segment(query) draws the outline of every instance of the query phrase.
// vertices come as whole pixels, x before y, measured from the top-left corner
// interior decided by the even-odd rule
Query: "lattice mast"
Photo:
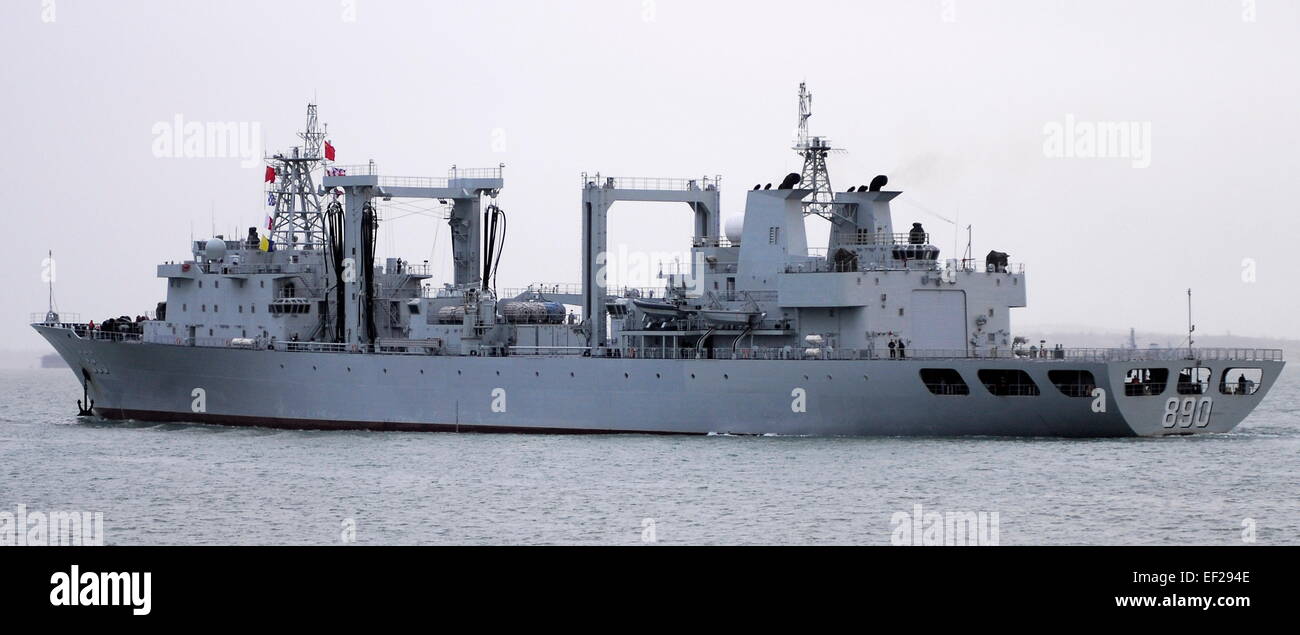
[[[268,203],[273,209],[270,227],[271,237],[278,249],[323,249],[326,244],[324,221],[319,193],[314,182],[314,173],[323,160],[322,151],[327,131],[319,125],[316,104],[308,104],[306,127],[298,136],[303,140],[303,145],[292,147],[288,154],[276,154],[266,160],[276,171],[276,181],[268,184]]]
[[[808,121],[812,114],[811,106],[812,96],[806,87],[806,83],[800,82],[799,90],[798,137],[794,149],[804,160],[799,187],[813,190],[804,200],[804,214],[816,214],[830,220],[833,213],[833,193],[826,162],[827,155],[835,150],[827,137],[809,135]]]

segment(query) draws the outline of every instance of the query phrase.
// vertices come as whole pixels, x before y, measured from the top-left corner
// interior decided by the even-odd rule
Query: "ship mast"
[[[806,83],[800,82],[799,90],[798,135],[794,149],[804,160],[801,176],[800,188],[813,190],[804,201],[804,215],[814,214],[830,220],[834,213],[833,199],[834,195],[826,163],[826,156],[837,149],[832,147],[828,138],[810,135],[808,121],[812,114],[811,106],[812,96],[806,87]]]
[[[322,161],[322,147],[327,132],[318,123],[316,104],[308,104],[306,126],[299,135],[304,145],[293,147],[287,155],[279,153],[267,159],[269,165],[275,169],[276,181],[268,184],[268,205],[273,207],[271,237],[280,249],[306,249],[319,250],[325,247],[324,221],[319,194],[313,180],[313,173]]]
[[[53,291],[56,274],[55,269],[55,262],[52,255],[52,250],[49,249],[46,264],[46,274],[48,278],[48,308],[45,320],[46,323],[55,323],[59,322],[59,314],[55,305]]]

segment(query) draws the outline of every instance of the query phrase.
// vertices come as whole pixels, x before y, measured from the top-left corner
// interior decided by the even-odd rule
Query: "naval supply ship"
[[[266,183],[271,219],[245,236],[191,241],[189,258],[159,265],[156,274],[166,281],[166,300],[146,314],[94,322],[65,321],[53,307],[31,324],[67,362],[83,386],[82,414],[106,419],[190,422],[309,429],[788,435],[989,435],[1086,437],[1183,435],[1229,432],[1253,410],[1276,381],[1284,363],[1280,350],[1195,348],[1189,333],[1187,347],[1092,349],[1030,346],[1011,332],[1011,309],[1026,306],[1026,271],[996,249],[983,258],[943,258],[920,223],[898,232],[885,176],[840,191],[832,187],[826,167],[830,141],[807,133],[811,99],[801,84],[797,152],[805,158],[803,172],[746,192],[743,215],[722,223],[719,178],[657,179],[583,175],[580,182],[581,282],[497,292],[495,284],[507,219],[497,200],[504,185],[503,168],[451,169],[445,178],[383,175],[374,164],[340,165],[311,104],[301,145],[267,158]],[[614,288],[607,284],[607,217],[611,206],[623,200],[685,205],[694,217],[690,263],[663,274],[660,288]],[[393,258],[377,261],[376,238],[384,202],[394,199],[438,201],[451,229],[452,281],[434,287],[428,265]],[[813,215],[830,224],[826,247],[809,247],[805,228]]]

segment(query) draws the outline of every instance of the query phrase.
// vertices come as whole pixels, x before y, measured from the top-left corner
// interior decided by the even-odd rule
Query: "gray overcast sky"
[[[258,225],[265,215],[261,167],[241,167],[239,158],[157,158],[153,150],[157,122],[257,122],[268,150],[295,143],[307,100],[317,100],[342,164],[374,158],[386,174],[445,176],[447,168],[508,164],[502,201],[511,223],[499,280],[503,287],[579,280],[579,175],[583,170],[630,176],[722,175],[724,215],[737,213],[754,182],[777,182],[800,165],[791,150],[798,82],[806,80],[815,96],[812,128],[849,151],[831,158],[832,179],[840,190],[884,172],[904,194],[895,206],[895,223],[921,221],[950,252],[955,228],[912,204],[973,225],[976,255],[997,248],[1026,264],[1030,307],[1016,311],[1014,326],[1077,325],[1177,332],[1185,323],[1185,288],[1194,286],[1201,332],[1292,337],[1297,306],[1295,178],[1300,171],[1300,9],[1278,0],[1058,1],[739,2],[659,0],[411,2],[358,0],[248,2],[9,0],[0,5],[0,159],[8,185],[2,218],[12,241],[1,252],[4,336],[0,349],[37,349],[43,345],[24,323],[46,304],[41,262],[48,247],[57,253],[59,307],[94,319],[149,310],[166,293],[153,265],[187,257],[187,238]],[[1150,167],[1136,169],[1129,158],[1046,157],[1047,126],[1079,122],[1132,122],[1150,127]],[[616,206],[610,249],[685,251],[692,221],[685,207]],[[380,248],[415,261],[431,258],[448,273],[447,230],[439,221],[392,208]],[[1255,282],[1242,281],[1244,260],[1253,258]]]

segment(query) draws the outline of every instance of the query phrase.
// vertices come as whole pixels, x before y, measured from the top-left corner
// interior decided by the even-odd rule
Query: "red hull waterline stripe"
[[[93,408],[96,415],[109,420],[132,420],[157,422],[215,424],[220,425],[298,430],[361,430],[384,431],[507,433],[540,434],[642,434],[665,435],[698,435],[702,433],[683,432],[542,427],[508,426],[473,424],[364,421],[340,421],[290,418],[276,418],[200,413],[186,413],[107,408]]]

